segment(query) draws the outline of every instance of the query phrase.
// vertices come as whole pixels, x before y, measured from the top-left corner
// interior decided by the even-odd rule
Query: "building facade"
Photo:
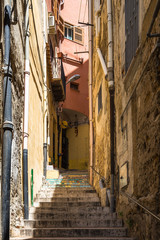
[[[89,115],[88,102],[88,61],[89,57],[88,52],[88,26],[86,25],[88,22],[88,5],[87,1],[83,1],[65,0],[61,12],[61,16],[64,21],[64,37],[60,43],[59,47],[59,51],[62,55],[62,59],[65,73],[66,77],[66,98],[62,105],[62,117],[63,121],[67,122],[68,127],[62,130],[62,160],[61,164],[62,168],[69,169],[88,169],[89,155],[89,130],[88,119]],[[77,75],[78,79],[76,80]]]
[[[159,111],[159,75],[160,57],[159,38],[160,34],[159,23],[160,14],[159,10],[160,6],[158,1],[102,1],[94,0],[91,13],[93,17],[92,19],[94,26],[92,29],[93,38],[92,40],[93,44],[92,48],[93,52],[92,67],[93,79],[92,77],[93,117],[93,128],[94,138],[93,143],[93,185],[101,195],[101,188],[99,184],[100,175],[105,177],[106,181],[105,187],[111,189],[111,196],[114,185],[114,207],[118,214],[123,217],[133,236],[135,236],[139,239],[158,239],[160,235],[158,220],[134,203],[135,200],[156,215],[159,216],[160,211],[159,190],[159,163],[160,152],[159,145],[159,128],[160,124]],[[115,87],[111,90],[111,79]],[[109,22],[112,22],[112,32],[111,30]],[[111,100],[114,95],[114,102]],[[113,65],[110,63],[113,59]]]
[[[58,102],[65,100],[65,78],[61,59],[52,59],[58,55],[53,55],[53,49],[58,49],[57,38],[61,37],[60,32],[53,33],[55,26],[49,17],[54,16],[55,4],[51,1],[5,1],[0,3],[1,20],[0,23],[0,67],[4,70],[0,72],[0,135],[0,162],[2,162],[2,224],[2,239],[8,240],[10,236],[19,236],[19,228],[24,224],[23,220],[28,218],[29,208],[34,204],[34,200],[41,186],[43,179],[45,179],[47,174],[47,166],[50,164],[54,165],[58,157],[58,147],[61,148],[61,145],[58,146],[58,119],[57,112]],[[10,139],[5,137],[8,130]],[[58,27],[59,18],[56,21]],[[5,83],[9,80],[9,84]],[[3,151],[1,150],[3,144]]]

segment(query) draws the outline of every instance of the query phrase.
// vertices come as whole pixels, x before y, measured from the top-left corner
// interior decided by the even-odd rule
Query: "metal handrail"
[[[153,213],[141,204],[127,193],[126,193],[122,191],[119,192],[126,197],[139,206],[155,218],[160,221],[160,217],[159,217]],[[104,181],[108,183],[108,182],[104,176],[103,176],[92,167],[94,166],[90,166],[90,168],[92,168],[100,177],[101,175],[101,177]]]
[[[128,198],[133,202],[139,206],[151,215],[155,218],[160,221],[160,217],[159,217],[153,213],[141,204],[127,193],[126,193],[122,191],[120,191],[121,194]]]
[[[92,167],[94,166],[90,166],[90,168],[91,168],[104,180],[108,185],[109,180],[108,182],[107,179],[98,172],[96,171],[98,170],[94,170],[96,169]]]

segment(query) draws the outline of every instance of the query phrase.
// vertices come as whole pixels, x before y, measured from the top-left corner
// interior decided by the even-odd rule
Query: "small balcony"
[[[52,89],[53,94],[56,101],[61,101],[65,100],[66,92],[66,84],[64,72],[63,66],[62,59],[58,58],[53,58],[52,63],[53,77],[51,81]]]
[[[66,92],[66,83],[64,71],[63,66],[62,59],[58,58],[51,58],[50,48],[48,42],[46,45],[47,63],[48,74],[50,81],[52,89],[52,91],[55,101],[60,102],[58,101],[63,101],[65,100]]]

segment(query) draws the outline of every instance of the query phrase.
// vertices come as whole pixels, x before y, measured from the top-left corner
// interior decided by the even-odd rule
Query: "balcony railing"
[[[57,58],[53,58],[52,63],[51,62],[52,66],[53,76],[51,82],[52,86],[52,90],[54,97],[56,101],[63,101],[65,99],[66,91],[66,84],[64,72],[63,66],[62,59]]]

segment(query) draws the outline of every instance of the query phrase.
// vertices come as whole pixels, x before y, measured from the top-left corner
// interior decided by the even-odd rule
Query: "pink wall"
[[[88,51],[88,27],[84,27],[84,45],[79,44],[71,40],[65,39],[64,37],[64,39],[60,45],[60,51],[69,58],[76,59],[74,60],[79,60],[79,58],[83,58],[83,64],[73,63],[69,61],[67,61],[64,57],[63,61],[63,65],[65,74],[67,77],[66,81],[67,80],[72,76],[76,74],[78,74],[82,77],[75,82],[80,84],[79,85],[79,91],[74,90],[70,88],[70,84],[69,83],[66,87],[66,99],[63,105],[64,108],[71,109],[82,113],[88,116],[88,60],[88,53],[74,54],[74,52]],[[64,2],[64,6],[60,14],[64,20],[64,21],[76,26],[83,26],[79,24],[78,23],[79,13],[81,0],[65,0]],[[89,1],[82,0],[82,3],[80,17],[79,21],[83,22],[88,22],[88,5],[87,7],[85,3]]]
[[[48,12],[52,12],[53,11],[52,7],[51,0],[46,0],[46,4],[47,6]]]

